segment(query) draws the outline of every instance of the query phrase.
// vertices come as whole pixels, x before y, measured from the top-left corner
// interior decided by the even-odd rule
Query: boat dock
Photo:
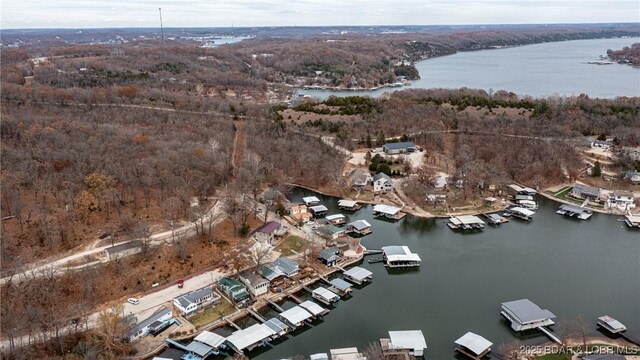
[[[385,266],[392,268],[419,267],[420,265],[421,259],[418,254],[412,253],[410,249],[406,246],[386,246],[382,248],[383,254],[383,259],[385,263]]]
[[[226,319],[226,322],[230,325],[238,330],[242,330],[241,328],[230,319]]]
[[[289,297],[297,303],[300,304],[303,302],[301,299],[292,294],[288,294]]]
[[[609,316],[604,316],[598,317],[597,324],[598,326],[603,329],[607,332],[613,335],[618,335],[623,339],[629,342],[640,346],[640,338],[626,333],[627,329],[626,326],[619,321]]]
[[[377,254],[381,254],[384,252],[381,250],[365,250],[364,253],[364,255],[372,255]],[[344,269],[340,269],[343,270],[344,272]]]
[[[370,258],[369,260],[368,258],[368,263],[373,264],[373,263],[377,263],[384,262],[384,259],[382,258]]]
[[[563,343],[559,336],[544,326],[541,326],[537,328],[541,331],[548,337],[553,341],[561,345],[563,344]]]
[[[265,323],[266,321],[266,319],[261,316],[261,315],[252,309],[248,307],[247,309],[248,313],[261,322],[261,323]]]
[[[584,220],[588,219],[592,216],[593,212],[591,209],[566,204],[562,204],[556,212],[557,214],[564,215],[570,217],[576,217],[579,219]]]
[[[463,215],[459,216],[451,216],[448,222],[447,221],[447,226],[453,230],[483,230],[485,225],[484,221],[481,220],[478,216],[472,215]]]
[[[286,311],[283,308],[276,303],[270,299],[266,299],[266,302],[275,308],[279,313]]]
[[[490,225],[499,225],[503,223],[509,222],[508,218],[502,216],[498,214],[494,213],[490,214],[484,213],[482,215],[487,221]]]

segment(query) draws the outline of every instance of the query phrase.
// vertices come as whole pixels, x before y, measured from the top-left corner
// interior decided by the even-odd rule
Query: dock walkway
[[[547,328],[543,326],[541,326],[537,328],[541,331],[548,337],[555,342],[561,345],[563,344],[563,343],[559,336]]]
[[[254,309],[248,308],[247,309],[248,313],[255,317],[258,320],[262,323],[265,323],[266,321],[266,319],[261,316],[258,312],[253,310]]]
[[[303,301],[299,298],[292,294],[288,294],[288,296],[296,302],[296,303],[301,304]]]
[[[242,330],[243,329],[236,324],[230,319],[226,319],[227,323],[238,330]]]
[[[276,303],[270,299],[266,299],[267,303],[268,303],[274,307],[278,312],[284,312],[285,310],[280,306]]]
[[[640,338],[632,336],[632,335],[625,333],[619,333],[620,337],[627,341],[636,345],[640,346]]]

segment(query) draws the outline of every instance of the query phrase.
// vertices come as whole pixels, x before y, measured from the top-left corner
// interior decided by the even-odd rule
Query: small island
[[[640,43],[635,43],[630,46],[626,46],[619,50],[615,50],[607,49],[607,55],[610,60],[622,64],[629,64],[633,66],[640,66]]]

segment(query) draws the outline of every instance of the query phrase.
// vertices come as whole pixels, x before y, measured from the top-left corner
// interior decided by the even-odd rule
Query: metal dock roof
[[[334,215],[329,215],[325,217],[325,219],[330,221],[335,220],[342,219],[346,218],[345,215],[341,214],[332,214]]]
[[[467,332],[467,333],[455,341],[455,344],[462,346],[468,349],[477,355],[481,354],[491,347],[493,344],[482,336],[476,334],[471,332]]]
[[[252,345],[260,342],[276,334],[271,328],[263,324],[256,324],[252,326],[245,329],[239,330],[235,332],[227,338],[227,341],[231,343],[234,347],[240,350],[244,349]]]
[[[473,215],[462,215],[458,216],[451,216],[450,221],[456,225],[460,225],[461,224],[465,225],[478,224],[484,224],[486,223],[477,216]]]
[[[302,199],[304,203],[308,205],[310,203],[318,203],[321,201],[315,196],[310,196],[308,197],[303,197]]]
[[[215,349],[219,348],[225,341],[227,339],[215,333],[207,331],[203,331],[203,332],[197,335],[193,340],[198,341],[207,345]]]
[[[311,206],[309,209],[313,212],[319,212],[328,211],[328,208],[326,206],[322,205],[317,205],[315,206]]]
[[[295,325],[304,321],[312,317],[312,316],[308,311],[303,308],[299,306],[296,306],[292,308],[281,313],[280,314],[283,318],[291,324]]]
[[[422,351],[427,348],[426,341],[421,330],[414,330],[410,331],[389,331],[390,348],[395,349],[406,349],[417,350]]]
[[[343,273],[345,275],[358,280],[361,281],[367,278],[372,276],[372,272],[364,268],[357,266],[354,267],[348,270]]]
[[[524,216],[528,216],[526,217],[532,216],[536,213],[535,212],[531,210],[521,207],[514,207],[508,210],[514,213],[518,213]]]
[[[518,321],[521,324],[531,323],[548,319],[554,319],[557,317],[548,310],[539,308],[539,306],[527,299],[518,300],[502,303],[502,308],[510,314],[514,320]]]
[[[351,200],[344,200],[344,199],[338,201],[338,206],[343,207],[353,208],[354,207],[357,205],[357,201]]]
[[[383,204],[379,204],[374,206],[372,210],[375,212],[378,212],[386,214],[393,215],[397,214],[401,209],[397,207],[392,206]]]
[[[284,323],[280,320],[276,318],[272,318],[270,319],[263,324],[267,326],[272,329],[275,333],[279,333],[283,331],[288,331],[289,327],[289,326]]]
[[[365,220],[356,220],[346,225],[349,226],[356,228],[354,229],[360,230],[365,229],[371,227],[371,224]]]
[[[346,291],[351,288],[351,284],[339,278],[336,278],[332,280],[331,279],[330,283],[332,286],[341,291]]]
[[[603,323],[604,324],[605,324],[610,328],[615,331],[624,331],[626,330],[626,326],[617,320],[609,316],[603,316],[598,318],[598,321]]]
[[[339,299],[339,296],[331,291],[327,289],[322,287],[315,288],[312,292],[313,295],[319,296],[328,302],[335,301],[333,300]]]
[[[321,315],[326,312],[326,309],[325,309],[319,305],[312,301],[308,300],[298,305],[301,307],[306,310],[311,314],[315,316]]]
[[[206,356],[213,350],[213,348],[203,343],[197,341],[193,341],[188,345],[186,346],[186,350],[204,358]]]

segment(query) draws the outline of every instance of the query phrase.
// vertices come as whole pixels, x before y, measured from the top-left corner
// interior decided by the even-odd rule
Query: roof
[[[263,277],[254,273],[250,272],[243,272],[239,275],[244,279],[254,288],[261,285],[262,284],[270,282]]]
[[[562,204],[559,209],[562,210],[580,214],[583,213],[591,214],[592,210],[590,209],[572,205],[566,204]]]
[[[491,347],[493,344],[481,336],[471,332],[467,332],[467,333],[455,341],[455,343],[464,347],[468,349],[477,355],[481,354]]]
[[[523,189],[523,188],[516,184],[512,184],[508,185],[508,187],[516,192],[518,192],[518,193],[524,190]]]
[[[346,226],[351,226],[358,230],[362,230],[371,227],[371,224],[369,223],[365,220],[357,220],[355,221],[350,223]]]
[[[271,328],[263,324],[256,324],[245,329],[239,330],[235,332],[227,338],[227,341],[231,343],[234,347],[240,350],[244,349],[251,345],[255,344],[276,334]]]
[[[496,221],[500,220],[501,218],[502,217],[496,214],[488,214],[488,217],[493,220]]]
[[[411,252],[407,246],[386,246],[381,248],[388,261],[421,261],[420,257],[416,254]]]
[[[604,322],[608,326],[611,328],[616,330],[621,329],[626,329],[626,326],[617,320],[608,316],[603,316],[598,318],[598,320]]]
[[[520,324],[524,324],[549,319],[555,319],[555,315],[548,310],[544,310],[526,298],[518,300],[502,303],[502,308],[510,314],[514,320],[518,321]]]
[[[331,224],[327,224],[329,225],[324,225],[317,228],[316,232],[321,234],[322,235],[327,235],[329,236],[340,233],[344,233],[346,231],[343,229],[338,227]]]
[[[472,215],[461,215],[459,216],[455,216],[451,218],[450,219],[451,222],[457,225],[459,224],[463,224],[467,225],[472,224],[484,224],[484,220],[483,222],[478,216]]]
[[[485,201],[489,202],[493,202],[497,201],[497,198],[495,197],[488,197],[484,199]]]
[[[281,276],[285,275],[280,269],[275,266],[273,266],[273,262],[269,264],[261,265],[258,269],[262,277],[263,277],[269,281],[271,281]]]
[[[344,275],[354,278],[354,279],[363,280],[368,277],[372,276],[372,272],[364,268],[357,266],[354,267],[344,272]]]
[[[397,207],[392,206],[383,204],[378,204],[373,207],[373,211],[375,212],[379,212],[387,214],[394,215],[398,213],[401,209]]]
[[[188,345],[184,348],[188,351],[198,355],[204,358],[207,354],[213,350],[213,348],[203,343],[195,341],[193,341]]]
[[[329,358],[327,354],[325,353],[316,353],[318,354],[314,354],[310,355],[309,359],[312,360],[329,360]]]
[[[325,219],[330,221],[333,220],[343,219],[346,218],[343,214],[332,214],[334,215],[329,215],[325,217]]]
[[[345,207],[353,207],[357,205],[357,201],[351,200],[344,200],[344,199],[338,201],[338,206]]]
[[[272,318],[270,319],[263,324],[267,326],[273,330],[276,334],[286,330],[290,327],[284,323],[280,320],[276,318]]]
[[[331,279],[330,283],[332,286],[342,291],[346,291],[347,289],[351,288],[351,284],[339,278],[336,278],[332,280]]]
[[[328,208],[326,206],[322,205],[316,205],[318,206],[313,206],[309,208],[312,212],[317,212],[328,211]]]
[[[525,216],[532,216],[536,213],[535,212],[525,208],[521,207],[514,207],[508,210],[512,212],[518,213]]]
[[[215,349],[219,348],[224,342],[227,339],[223,337],[222,336],[212,332],[207,331],[203,331],[194,338],[195,341],[198,341],[203,343]]]
[[[325,309],[313,301],[307,300],[300,304],[299,306],[304,309],[310,313],[314,316],[320,315],[321,314],[325,312]]]
[[[426,340],[423,335],[421,330],[414,330],[412,331],[389,331],[390,344],[390,348],[395,349],[410,349],[417,350],[415,349],[423,350],[427,348]]]
[[[142,241],[140,240],[135,240],[106,248],[105,251],[109,254],[113,254],[124,251],[134,248],[141,248],[142,246]]]
[[[629,191],[619,190],[615,191],[613,193],[615,197],[629,197],[633,198],[634,196],[633,192]]]
[[[310,313],[300,306],[296,306],[279,314],[279,315],[292,324],[297,324],[306,320],[312,317]]]
[[[398,142],[394,143],[386,143],[382,146],[387,148],[388,149],[393,149],[393,150],[409,148],[415,148],[415,146],[416,146],[414,142]]]
[[[322,250],[319,255],[322,258],[327,260],[336,255],[336,254],[339,250],[340,249],[336,246],[332,246],[332,247]]]
[[[388,175],[382,172],[380,172],[373,176],[373,180],[374,182],[380,179],[385,179],[390,181],[392,179]]]
[[[320,200],[315,196],[310,196],[308,197],[303,197],[302,199],[305,204],[311,203],[314,202],[320,202]]]
[[[590,186],[582,184],[574,184],[572,191],[573,192],[585,193],[594,195],[598,196],[600,192],[600,188]]]
[[[129,331],[129,336],[136,334],[137,332],[155,322],[162,317],[166,315],[171,313],[171,310],[164,306],[160,308],[150,316],[139,323],[133,326]]]
[[[313,294],[321,297],[327,300],[328,301],[334,300],[336,297],[339,298],[339,296],[331,291],[323,287],[318,287],[312,291]]]
[[[194,291],[184,295],[185,298],[193,302],[195,302],[200,299],[213,293],[213,289],[209,287],[205,287]]]
[[[285,273],[291,273],[297,271],[299,266],[297,262],[291,259],[283,257],[281,257],[272,262],[272,263]]]
[[[258,232],[269,234],[270,234],[278,230],[281,226],[281,224],[275,221],[271,221],[264,224],[255,230],[256,234]]]

